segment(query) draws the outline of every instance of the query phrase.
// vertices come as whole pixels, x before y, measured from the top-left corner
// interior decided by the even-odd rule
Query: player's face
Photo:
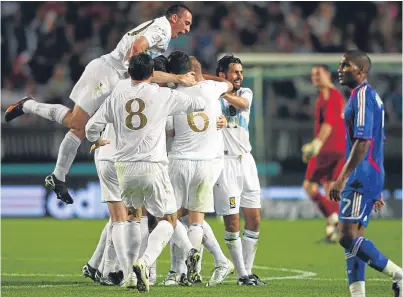
[[[239,64],[233,63],[229,65],[229,69],[226,75],[225,79],[226,79],[233,84],[235,90],[241,89],[239,88],[241,87],[243,80],[243,68],[241,64]]]
[[[176,38],[181,34],[186,34],[190,31],[190,27],[192,23],[192,15],[189,11],[185,10],[184,10],[177,14],[173,15],[170,20],[171,24],[171,30],[172,36],[170,36],[174,39]]]
[[[343,85],[353,88],[357,85],[358,77],[360,71],[358,67],[349,59],[349,57],[344,55],[341,60],[339,64],[338,71],[338,75],[340,84]]]
[[[313,67],[311,72],[311,76],[312,84],[317,87],[321,86],[320,85],[320,67]]]

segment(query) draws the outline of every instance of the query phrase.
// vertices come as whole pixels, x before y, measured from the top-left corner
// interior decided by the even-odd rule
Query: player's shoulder
[[[165,16],[161,16],[163,17],[159,17],[155,19],[154,20],[154,24],[162,28],[167,29],[169,28],[170,30],[170,24],[168,20]]]
[[[251,89],[249,88],[245,88],[241,87],[237,92],[237,95],[241,97],[249,95],[249,96],[252,95],[253,97],[253,93]]]
[[[371,85],[367,84],[363,84],[356,89],[355,96],[360,99],[365,97],[365,100],[375,101],[379,96],[376,91]]]

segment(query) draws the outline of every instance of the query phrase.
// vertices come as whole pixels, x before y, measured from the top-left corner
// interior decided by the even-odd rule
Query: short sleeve
[[[246,109],[250,109],[252,102],[253,98],[253,94],[252,90],[248,88],[244,88],[243,90],[242,88],[239,94],[239,96],[245,98],[249,103],[249,107]]]
[[[374,117],[374,102],[372,99],[372,95],[370,90],[365,86],[357,91],[356,97],[354,101],[354,113],[355,111],[354,120],[354,137],[357,138],[368,139],[372,139],[373,135],[372,136]]]
[[[158,24],[152,24],[147,30],[144,34],[143,37],[147,40],[149,47],[149,48],[156,47],[162,49],[164,48],[166,42],[167,42],[169,34],[168,33],[165,28],[164,28]]]

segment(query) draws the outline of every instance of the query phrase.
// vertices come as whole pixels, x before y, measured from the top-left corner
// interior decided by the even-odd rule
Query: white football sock
[[[259,238],[259,232],[250,231],[245,229],[243,233],[242,242],[242,249],[245,266],[246,272],[247,270],[248,275],[252,275],[252,269],[256,253],[258,240]]]
[[[393,278],[394,281],[398,281],[402,279],[403,276],[403,272],[401,267],[400,267],[390,260],[388,260],[387,264],[383,271],[383,273]]]
[[[53,104],[39,103],[33,100],[27,100],[23,105],[23,112],[27,114],[35,114],[43,118],[47,119],[51,121],[55,121],[63,125],[63,120],[66,115],[70,110],[69,108],[63,105],[57,104]]]
[[[351,297],[365,297],[365,281],[358,281],[353,283],[349,286]]]
[[[149,235],[148,218],[147,216],[143,216],[141,219],[140,223],[141,235],[141,243],[139,253],[139,257],[142,257],[147,246],[148,239]]]
[[[170,239],[174,231],[173,226],[169,222],[165,220],[161,220],[157,225],[155,229],[150,233],[146,250],[142,258],[144,259],[145,264],[149,267],[155,262]]]
[[[127,220],[126,227],[126,246],[129,262],[129,267],[131,267],[138,258],[139,257],[139,253],[141,242],[141,233],[140,222],[136,221],[130,221],[132,220],[128,221]]]
[[[201,274],[199,273],[201,273],[202,265],[202,261],[204,249],[204,247],[202,244],[199,250],[200,256],[200,260],[198,261],[196,269],[197,273]]]
[[[115,272],[116,261],[117,257],[115,249],[111,237],[109,241],[108,239],[107,242],[105,249],[104,256],[104,265],[102,273],[103,277],[108,277],[109,273],[114,272]]]
[[[53,173],[58,180],[65,181],[65,177],[69,171],[72,164],[77,154],[77,150],[81,143],[81,139],[74,134],[70,130],[65,136],[61,144],[59,149],[57,161],[55,169]]]
[[[178,272],[177,271],[178,268],[177,263],[177,251],[179,248],[174,242],[171,237],[170,243],[169,241],[170,249],[170,256],[171,262],[170,271]]]
[[[228,248],[235,267],[237,271],[238,277],[238,278],[249,275],[248,274],[246,270],[243,257],[242,248],[242,244],[241,239],[239,236],[239,232],[231,232],[225,231],[225,235],[224,236],[225,242]]]
[[[121,222],[113,222],[112,225],[112,239],[118,259],[120,264],[120,269],[123,271],[124,277],[125,280],[127,276],[131,267],[130,265],[129,267],[129,262],[126,245],[126,234],[127,236],[126,222],[119,221]]]
[[[106,243],[107,231],[107,230],[111,224],[109,220],[102,231],[99,241],[95,250],[92,256],[88,262],[88,264],[93,268],[97,270],[102,260],[103,255]]]
[[[106,242],[102,258],[101,262],[98,268],[98,270],[103,276],[103,273],[105,269],[105,263],[107,259],[107,254],[109,251],[109,247],[112,243],[111,244],[111,239],[112,225],[111,223],[107,229],[106,236]],[[109,268],[108,266],[107,269]]]
[[[188,236],[187,229],[184,224],[182,224],[178,219],[177,222],[176,227],[172,236],[173,241],[179,248],[184,250],[184,253],[188,254],[193,247],[193,246]]]
[[[205,221],[203,223],[203,229],[204,233],[203,238],[203,244],[206,248],[213,256],[215,261],[215,265],[217,266],[226,265],[228,262],[228,260],[224,254],[216,238],[210,225]],[[198,262],[201,263],[201,261]],[[202,252],[201,250],[200,253]]]
[[[191,224],[189,227],[188,234],[187,232],[190,241],[194,249],[200,250],[201,244],[202,244],[203,234],[203,230],[202,225],[198,224]]]

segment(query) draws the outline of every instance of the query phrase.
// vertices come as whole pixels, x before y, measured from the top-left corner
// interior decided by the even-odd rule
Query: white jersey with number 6
[[[116,162],[134,162],[139,161],[167,163],[165,128],[167,116],[182,112],[190,112],[204,109],[205,104],[203,100],[199,98],[192,98],[180,92],[153,84],[145,83],[133,84],[129,78],[118,82],[110,97],[104,103],[94,116],[90,119],[86,126],[86,134],[89,141],[95,141],[99,138],[99,133],[107,123],[113,123],[115,134],[117,138],[116,145],[117,152],[113,157]]]
[[[218,100],[222,94],[228,92],[228,84],[223,82],[218,82],[207,80],[191,87],[179,86],[176,90],[193,98],[198,98],[206,103],[204,111],[185,114],[176,115],[169,119],[167,126],[167,130],[175,130],[175,136],[172,142],[171,150],[168,156],[173,159],[200,160],[212,160],[217,157],[219,146],[219,137],[216,124],[218,119],[221,114],[217,108]]]
[[[166,51],[171,38],[171,26],[167,18],[163,16],[150,21],[145,22],[125,34],[120,41],[115,49],[110,53],[103,56],[107,62],[121,74],[121,75],[127,72],[131,48],[133,42],[142,36],[148,41],[148,48],[146,52],[148,54],[153,58],[160,55]]]

